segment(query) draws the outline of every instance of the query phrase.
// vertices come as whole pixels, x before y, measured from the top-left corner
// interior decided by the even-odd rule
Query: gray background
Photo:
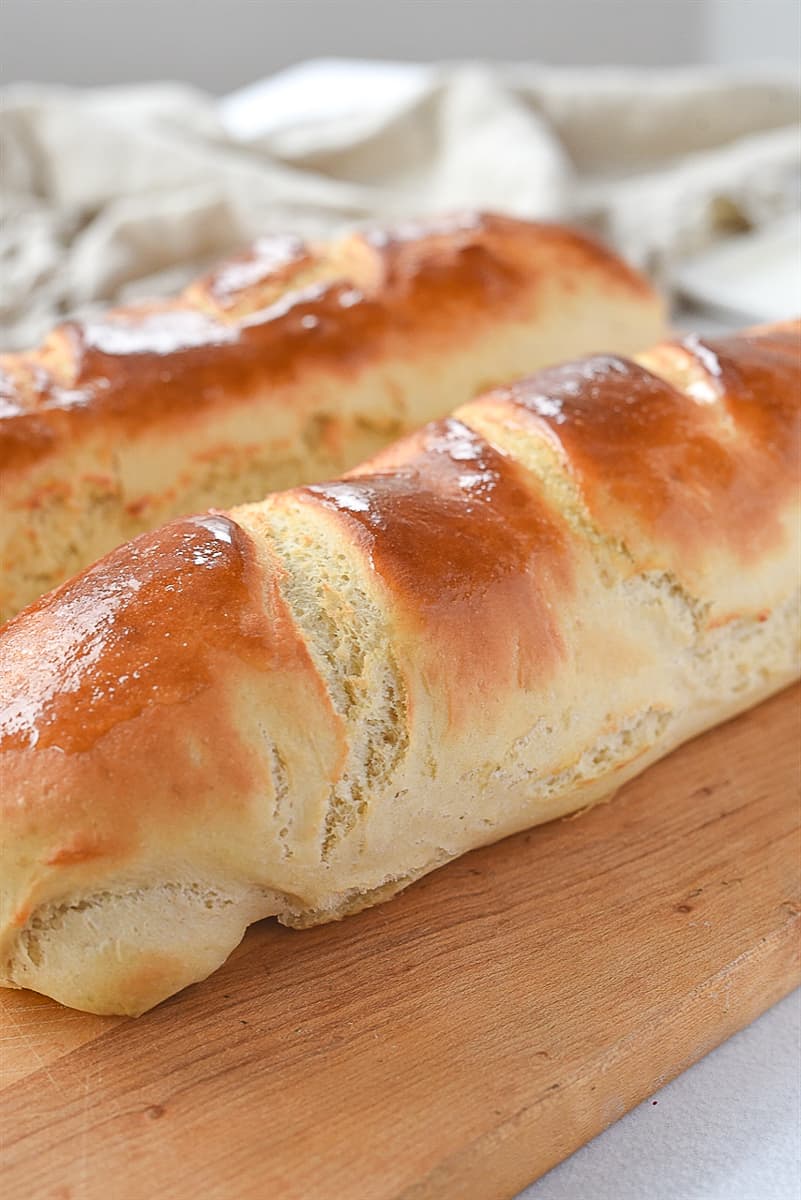
[[[0,74],[4,83],[31,80],[81,85],[178,78],[221,93],[305,58],[331,55],[425,60],[468,57],[584,64],[627,63],[649,65],[709,62],[798,61],[801,38],[801,4],[796,0],[0,0]]]

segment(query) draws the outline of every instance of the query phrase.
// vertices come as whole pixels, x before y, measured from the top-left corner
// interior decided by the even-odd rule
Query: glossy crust
[[[799,672],[799,421],[801,326],[794,322],[719,340],[666,343],[632,361],[605,355],[547,371],[481,398],[399,442],[338,481],[298,488],[231,512],[179,520],[120,549],[11,621],[0,636],[0,767],[3,777],[2,973],[7,986],[28,986],[89,1011],[138,1013],[220,965],[251,921],[273,914],[292,926],[333,919],[385,898],[435,866],[476,846],[593,803],[682,741],[781,688]]]
[[[626,352],[645,347],[661,332],[662,306],[644,280],[601,246],[568,229],[488,215],[469,215],[351,236],[329,245],[306,245],[295,237],[267,236],[171,301],[109,311],[105,316],[65,323],[37,351],[0,357],[0,620],[121,542],[182,512],[258,499],[273,489],[337,475],[406,430],[443,415],[484,388],[564,357],[605,347]]]

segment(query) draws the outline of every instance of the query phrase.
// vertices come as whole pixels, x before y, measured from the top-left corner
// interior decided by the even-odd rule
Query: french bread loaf
[[[103,317],[63,324],[39,350],[0,358],[0,621],[122,542],[181,513],[260,499],[270,491],[337,475],[408,430],[446,413],[487,387],[563,358],[605,348],[626,353],[644,348],[661,335],[662,306],[643,279],[598,245],[571,230],[496,216],[469,216],[347,237],[329,245],[306,245],[295,237],[267,237],[171,301],[112,311]]]
[[[219,966],[251,922],[273,914],[293,927],[328,921],[387,898],[433,868],[479,845],[594,803],[681,742],[780,689],[799,673],[799,467],[800,323],[719,340],[667,342],[635,359],[591,357],[492,392],[410,436],[339,480],[276,494],[261,503],[177,520],[117,550],[15,618],[0,633],[0,762],[3,814],[0,980],[93,1012],[137,1014]]]

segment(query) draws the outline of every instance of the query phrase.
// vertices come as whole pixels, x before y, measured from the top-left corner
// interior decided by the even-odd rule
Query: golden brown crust
[[[123,433],[159,420],[236,401],[236,397],[325,364],[345,377],[368,361],[380,359],[413,328],[423,344],[436,345],[474,334],[476,322],[489,322],[529,301],[539,279],[546,284],[555,271],[577,276],[589,267],[603,274],[606,288],[654,302],[646,281],[587,237],[561,227],[533,224],[499,216],[471,214],[461,219],[401,226],[398,230],[355,235],[329,247],[304,245],[297,237],[260,238],[248,252],[230,261],[171,301],[113,310],[103,316],[61,325],[38,351],[0,357],[0,469],[9,470],[33,462],[103,418]]]
[[[18,927],[44,897],[63,894],[64,881],[80,876],[96,884],[110,871],[131,872],[162,834],[170,861],[178,861],[204,829],[213,846],[220,826],[236,818],[248,839],[248,821],[257,827],[270,785],[270,764],[261,745],[248,738],[232,713],[229,690],[251,688],[255,706],[269,694],[300,725],[303,713],[314,710],[317,735],[309,740],[310,768],[333,772],[342,755],[340,724],[277,586],[280,566],[224,513],[180,519],[119,549],[6,624],[0,638],[0,754],[4,784],[0,792],[0,824],[7,847],[35,846],[23,855],[23,868],[7,921]],[[163,788],[168,779],[169,801],[165,812]]]
[[[801,378],[796,323],[714,343],[667,343],[633,361],[601,357],[550,372],[471,402],[332,483],[294,489],[224,515],[180,520],[117,551],[0,630],[0,690],[5,697],[0,833],[6,840],[0,884],[0,981],[33,987],[92,1011],[139,1012],[215,968],[234,947],[248,922],[275,913],[288,923],[307,924],[352,912],[470,848],[596,801],[680,742],[786,685],[798,672],[799,479],[794,471]]]
[[[423,637],[437,651],[432,669],[436,684],[451,695],[451,719],[460,711],[467,717],[482,693],[514,684],[527,688],[541,684],[558,664],[562,650],[559,613],[572,588],[572,565],[565,525],[531,486],[522,468],[457,419],[438,421],[387,450],[341,481],[310,486],[299,493],[307,502],[319,504],[337,513],[343,524],[355,530],[374,570],[393,597],[398,621],[402,614],[414,621],[414,636]]]
[[[0,622],[123,542],[183,514],[259,500],[271,492],[340,475],[394,438],[447,413],[495,382],[519,377],[549,362],[601,348],[627,352],[649,345],[662,331],[661,303],[643,280],[591,241],[566,229],[499,217],[471,215],[345,237],[331,244],[308,245],[293,237],[266,236],[173,299],[122,309],[59,327],[36,352],[0,357]]]
[[[801,372],[801,321],[729,338],[705,340],[694,337],[663,345],[637,362],[614,356],[599,356],[545,371],[486,397],[483,402],[527,418],[560,447],[598,528],[645,553],[633,527],[638,527],[649,544],[669,544],[686,560],[699,561],[714,547],[725,547],[746,566],[763,555],[783,535],[779,518],[799,478],[799,376]],[[661,368],[678,381],[653,373]]]
[[[178,520],[157,533],[144,534],[29,608],[24,617],[9,621],[0,644],[0,673],[5,681],[0,711],[0,749],[56,746],[64,753],[86,752],[116,724],[131,721],[150,705],[179,705],[210,686],[220,654],[235,655],[263,670],[275,669],[293,648],[277,605],[266,623],[254,554],[242,530],[222,513]]]

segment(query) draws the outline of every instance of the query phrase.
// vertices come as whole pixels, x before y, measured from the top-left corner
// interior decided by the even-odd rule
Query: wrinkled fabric
[[[760,226],[800,206],[801,150],[798,83],[787,77],[695,69],[658,71],[565,69],[536,66],[373,64],[330,61],[302,65],[221,101],[180,84],[84,90],[30,85],[5,90],[0,107],[0,340],[6,349],[33,345],[63,316],[141,297],[172,292],[209,264],[262,232],[288,228],[309,236],[334,233],[355,225],[468,207],[490,208],[530,217],[571,220],[597,233],[665,285],[673,264],[735,230]]]

